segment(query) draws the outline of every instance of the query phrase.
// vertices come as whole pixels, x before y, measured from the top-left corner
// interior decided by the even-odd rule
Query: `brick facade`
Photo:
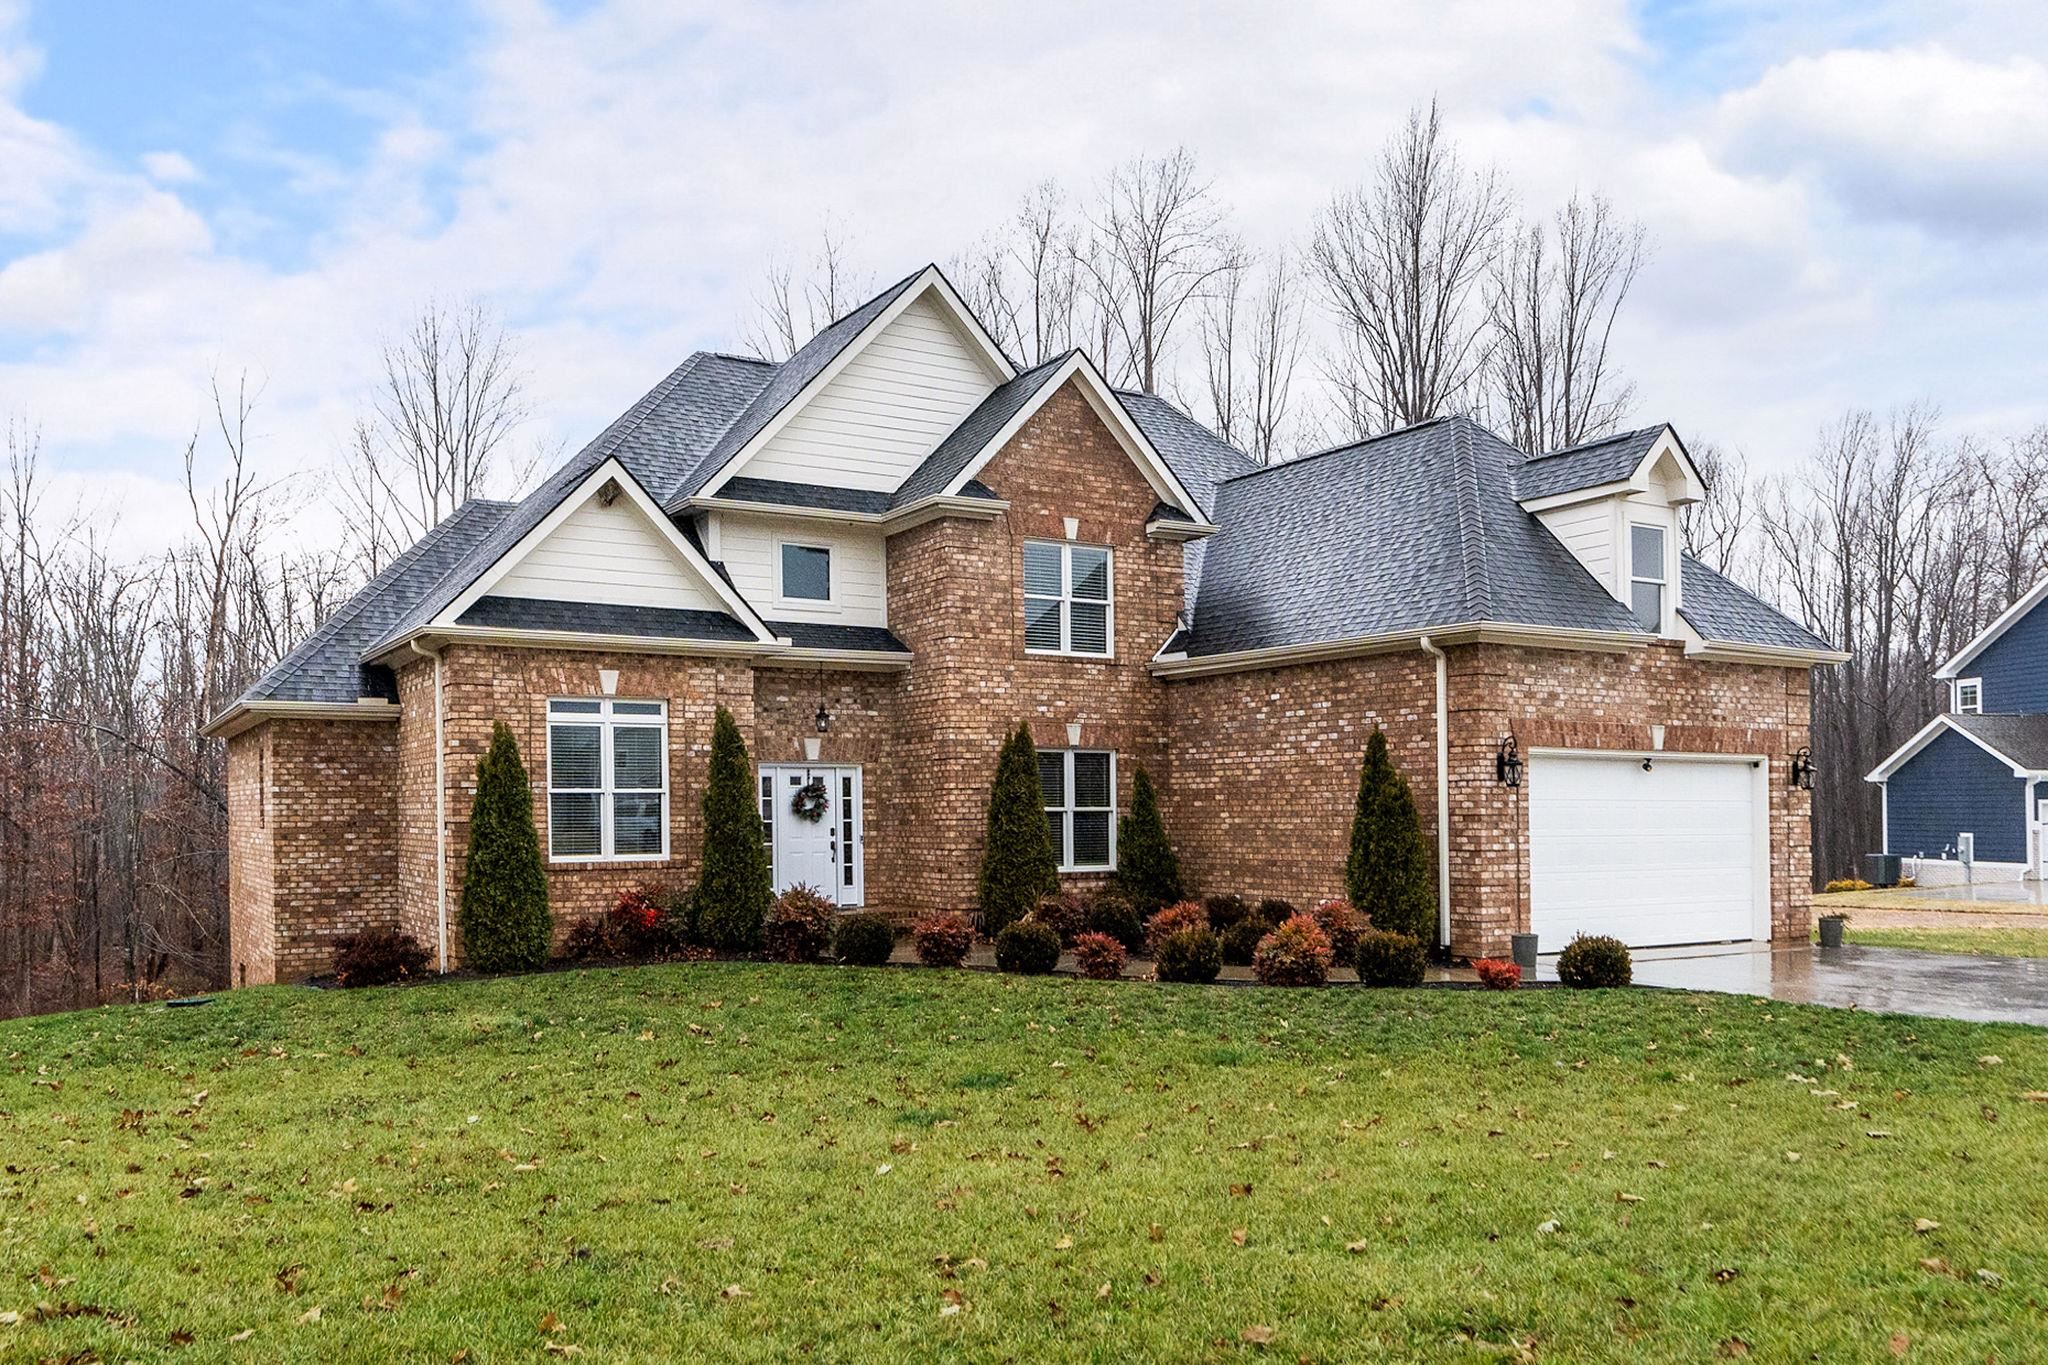
[[[822,762],[863,768],[866,904],[896,914],[971,907],[994,758],[1007,729],[1027,719],[1040,747],[1065,747],[1074,724],[1082,747],[1116,752],[1121,811],[1140,763],[1153,774],[1192,888],[1308,901],[1340,890],[1360,758],[1374,726],[1384,727],[1428,829],[1436,822],[1435,661],[1418,650],[1166,682],[1148,668],[1183,604],[1182,546],[1145,537],[1154,494],[1074,385],[1052,396],[980,475],[1010,503],[995,519],[940,518],[888,540],[888,622],[914,655],[909,669],[883,673],[753,665],[747,659],[448,644],[439,663],[446,886],[451,965],[461,960],[456,920],[476,766],[498,719],[512,726],[534,786],[536,821],[546,839],[546,704],[550,697],[598,697],[601,670],[618,670],[617,697],[668,702],[670,859],[549,865],[558,936],[635,884],[694,881],[701,839],[701,801],[715,707],[731,707],[757,763],[801,763],[812,739]],[[1528,923],[1526,802],[1494,781],[1495,744],[1511,732],[1524,748],[1650,749],[1654,723],[1668,751],[1761,755],[1770,761],[1773,936],[1803,939],[1810,914],[1809,799],[1782,781],[1783,757],[1809,741],[1807,671],[1700,662],[1665,644],[1613,654],[1467,645],[1448,651],[1452,947],[1462,955],[1506,952],[1507,936]],[[229,741],[231,935],[237,970],[253,982],[328,971],[333,940],[369,922],[397,924],[433,950],[438,936],[435,662],[423,658],[398,669],[399,723],[271,720]],[[1026,654],[1020,582],[1024,541],[1069,539],[1114,550],[1114,657],[1103,661]],[[822,702],[832,723],[821,737],[813,719]],[[1069,876],[1080,890],[1102,878]]]

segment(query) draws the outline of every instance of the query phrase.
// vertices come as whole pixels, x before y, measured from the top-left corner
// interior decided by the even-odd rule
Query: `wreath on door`
[[[797,789],[791,800],[790,807],[793,814],[809,823],[815,823],[825,816],[829,802],[828,788],[823,778],[814,778]]]

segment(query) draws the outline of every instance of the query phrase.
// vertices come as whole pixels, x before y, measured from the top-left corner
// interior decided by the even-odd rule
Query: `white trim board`
[[[2048,779],[2048,771],[2031,769],[2003,753],[1959,723],[1951,715],[1943,714],[1931,720],[1866,776],[1865,782],[1884,783],[1912,758],[1928,746],[1944,731],[1952,731],[1961,735],[1996,760],[2007,765],[2015,778],[2040,780]]]
[[[2044,577],[1997,617],[1952,657],[1941,665],[1934,673],[1936,680],[1953,681],[1974,659],[2021,619],[2027,615],[2048,596],[2048,575]]]

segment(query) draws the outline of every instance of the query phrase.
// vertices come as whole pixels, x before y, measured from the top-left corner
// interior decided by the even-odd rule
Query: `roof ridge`
[[[1467,595],[1467,605],[1475,620],[1491,619],[1492,610],[1490,567],[1490,550],[1485,534],[1484,515],[1480,500],[1477,461],[1469,428],[1478,424],[1453,422],[1450,427],[1460,541],[1461,558]]]
[[[1223,479],[1219,483],[1230,482],[1293,468],[1324,457],[1344,453],[1458,418],[1462,414],[1446,414],[1406,426],[1264,465]]]
[[[1530,463],[1555,457],[1578,453],[1638,437],[1647,432],[1661,431],[1667,424],[1656,425],[1622,431],[1542,452],[1525,455],[1523,463]]]

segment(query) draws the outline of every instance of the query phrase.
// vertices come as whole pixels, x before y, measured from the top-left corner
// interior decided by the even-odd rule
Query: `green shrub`
[[[1408,783],[1391,761],[1384,732],[1376,728],[1367,745],[1355,806],[1344,885],[1350,902],[1377,928],[1410,934],[1425,943],[1433,938],[1436,926],[1436,901],[1431,845],[1422,828]]]
[[[1263,984],[1281,986],[1321,986],[1327,982],[1332,956],[1329,940],[1311,916],[1296,914],[1264,937],[1255,950],[1253,968],[1258,980]]]
[[[1135,771],[1131,809],[1118,819],[1116,884],[1144,916],[1182,900],[1184,896],[1181,867],[1164,829],[1153,784],[1142,764]]]
[[[1353,959],[1361,984],[1376,987],[1413,987],[1422,984],[1427,963],[1426,953],[1420,941],[1406,934],[1369,928],[1360,936]]]
[[[652,960],[670,955],[681,943],[673,934],[673,921],[661,902],[662,893],[655,889],[632,889],[622,892],[609,911],[577,921],[565,939],[563,957],[574,960],[601,958]]]
[[[661,892],[655,898],[661,913],[662,933],[675,948],[698,943],[695,913],[695,888],[686,886]]]
[[[1557,966],[1558,980],[1568,987],[1585,988],[1624,987],[1632,982],[1632,963],[1629,951],[1621,941],[1609,936],[1578,935],[1573,939],[1559,957]]]
[[[1251,966],[1258,943],[1271,931],[1271,926],[1254,915],[1237,922],[1219,936],[1223,960],[1226,964],[1236,966]]]
[[[1200,904],[1189,900],[1166,906],[1147,921],[1145,933],[1145,949],[1148,955],[1156,957],[1161,944],[1166,937],[1187,929],[1208,928],[1209,924],[1206,912]]]
[[[1159,981],[1185,983],[1207,983],[1215,980],[1222,964],[1220,941],[1207,927],[1189,927],[1167,934],[1159,943],[1155,953],[1155,971]]]
[[[1142,948],[1145,938],[1144,922],[1133,905],[1119,892],[1112,889],[1099,893],[1089,907],[1088,930],[1113,936],[1130,952],[1137,952]]]
[[[1268,897],[1260,900],[1254,910],[1255,917],[1266,925],[1267,930],[1274,929],[1299,912],[1291,902],[1275,897]]]
[[[1090,979],[1107,980],[1120,978],[1128,958],[1126,949],[1120,941],[1107,934],[1096,932],[1085,932],[1076,937],[1072,946],[1081,975]]]
[[[765,937],[769,954],[777,961],[795,963],[814,961],[831,940],[837,906],[816,889],[800,884],[790,888],[777,897],[770,907],[765,926]]]
[[[533,813],[533,793],[510,727],[497,721],[488,750],[479,761],[458,921],[466,966],[484,973],[535,970],[547,961],[552,945],[552,923],[545,870]]]
[[[974,929],[971,921],[963,914],[948,911],[930,914],[920,919],[912,929],[913,948],[920,962],[928,966],[958,967],[963,963],[973,943]]]
[[[1823,894],[1869,891],[1873,889],[1872,884],[1859,878],[1832,879],[1824,885]]]
[[[704,825],[701,875],[695,902],[696,932],[707,945],[730,951],[750,951],[760,946],[764,920],[772,895],[772,872],[763,839],[758,797],[744,740],[730,712],[722,705],[716,710],[707,784],[702,799]]]
[[[1348,962],[1354,959],[1360,937],[1370,925],[1365,916],[1343,898],[1326,898],[1316,903],[1310,913],[1329,940],[1335,961]]]
[[[1042,897],[1059,893],[1057,865],[1045,812],[1036,751],[1028,725],[1020,723],[1001,748],[987,808],[985,845],[979,874],[978,894],[982,933],[992,936],[1030,912]]]
[[[883,915],[865,912],[846,916],[839,921],[835,941],[835,953],[841,961],[858,966],[879,966],[888,962],[894,949],[895,933],[891,922]]]
[[[387,985],[426,975],[429,961],[428,950],[411,936],[392,928],[373,928],[342,939],[336,944],[335,975],[338,984],[348,988]]]
[[[1029,918],[1054,930],[1063,944],[1071,944],[1074,938],[1086,930],[1088,919],[1088,904],[1076,893],[1069,890],[1062,890],[1054,894],[1041,898],[1031,912]]]
[[[1027,919],[1006,926],[996,938],[995,953],[997,966],[1001,971],[1029,975],[1050,974],[1056,967],[1062,950],[1058,933],[1048,925]]]
[[[1252,907],[1243,897],[1235,894],[1218,894],[1207,897],[1203,902],[1210,928],[1220,936],[1225,934],[1234,926],[1252,916]]]

